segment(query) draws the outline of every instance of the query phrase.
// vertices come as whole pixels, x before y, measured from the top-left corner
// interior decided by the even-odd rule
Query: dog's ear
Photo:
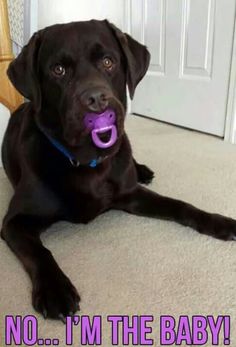
[[[146,47],[135,40],[129,35],[124,33],[113,24],[106,20],[106,23],[112,31],[116,37],[118,41],[125,56],[127,65],[127,82],[131,99],[133,99],[135,89],[138,84],[146,73],[149,66],[150,60],[150,54]]]
[[[41,97],[40,96],[40,88],[38,79],[37,74],[37,61],[38,51],[40,46],[41,40],[41,36],[40,32],[36,32],[32,37],[26,46],[24,46],[21,52],[16,59],[11,62],[8,68],[7,73],[10,80],[17,90],[26,98],[32,101],[35,105],[39,105]]]

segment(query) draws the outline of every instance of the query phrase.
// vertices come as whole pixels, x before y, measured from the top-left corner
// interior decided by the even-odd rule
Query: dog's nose
[[[87,107],[90,111],[97,112],[101,112],[105,110],[108,107],[109,97],[108,93],[104,90],[99,90],[95,89],[84,93],[83,94],[80,99],[82,104]]]

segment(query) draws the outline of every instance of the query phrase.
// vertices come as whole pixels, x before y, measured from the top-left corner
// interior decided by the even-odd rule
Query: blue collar
[[[80,166],[80,162],[77,160],[76,160],[75,156],[60,143],[45,132],[40,128],[43,133],[48,139],[54,147],[60,151],[65,157],[67,157],[72,165],[72,166],[76,167]],[[89,162],[88,165],[89,167],[94,168],[100,163],[102,162],[102,158],[97,158],[99,159],[94,159]]]

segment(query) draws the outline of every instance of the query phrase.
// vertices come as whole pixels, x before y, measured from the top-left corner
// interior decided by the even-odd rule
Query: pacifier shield
[[[116,115],[114,111],[111,109],[107,109],[107,110],[100,114],[92,113],[88,113],[85,115],[84,122],[86,128],[91,130],[92,140],[95,145],[100,148],[108,148],[110,147],[116,142],[117,138],[117,128],[115,124],[116,119]],[[105,141],[102,140],[102,136],[100,137],[101,134],[109,134],[107,140]]]

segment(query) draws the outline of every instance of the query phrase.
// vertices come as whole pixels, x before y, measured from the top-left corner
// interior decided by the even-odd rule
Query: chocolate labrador
[[[87,223],[102,213],[111,209],[119,209],[133,214],[174,221],[195,229],[199,232],[224,240],[234,240],[236,233],[236,220],[202,211],[187,203],[160,195],[147,189],[138,183],[148,183],[154,175],[146,166],[137,164],[132,156],[131,146],[124,128],[126,108],[126,85],[132,99],[136,87],[147,71],[151,55],[145,47],[107,21],[85,21],[51,26],[34,34],[19,56],[9,65],[8,74],[13,84],[29,101],[20,106],[10,119],[3,143],[2,156],[5,170],[14,188],[14,194],[3,222],[1,236],[23,264],[32,281],[32,302],[35,309],[47,317],[64,319],[78,310],[80,299],[76,289],[57,264],[49,250],[44,247],[40,239],[40,233],[56,221],[63,220],[78,223]]]

